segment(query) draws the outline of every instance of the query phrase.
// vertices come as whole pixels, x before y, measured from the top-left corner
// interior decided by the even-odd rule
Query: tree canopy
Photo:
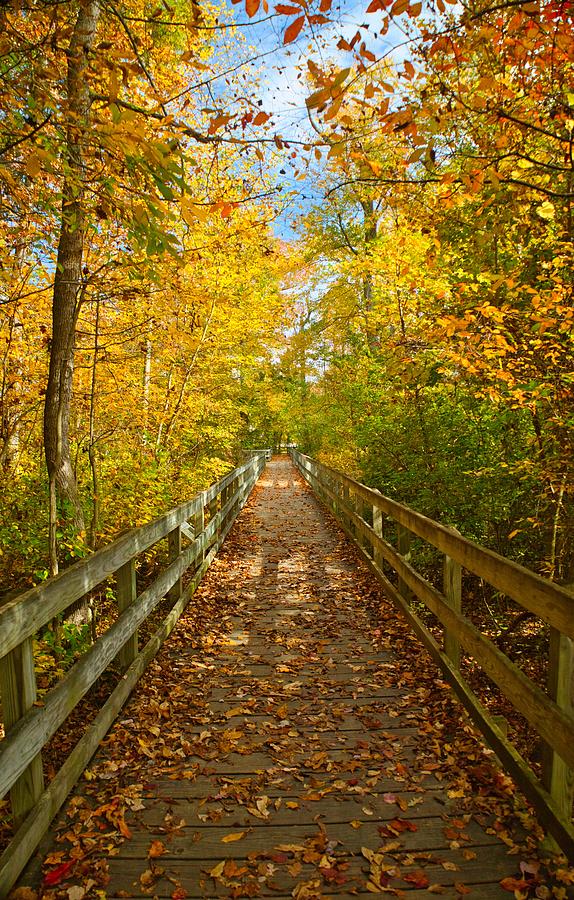
[[[3,553],[11,573],[3,589],[23,588],[92,549],[126,526],[140,523],[209,483],[237,462],[246,449],[290,442],[563,583],[573,582],[572,226],[574,104],[572,7],[566,0],[451,3],[398,0],[335,8],[329,0],[270,5],[264,0],[241,4],[81,0],[31,1],[0,6],[0,450]]]

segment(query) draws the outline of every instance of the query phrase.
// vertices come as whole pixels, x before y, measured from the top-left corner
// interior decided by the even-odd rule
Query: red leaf
[[[300,15],[301,11],[300,7],[292,6],[284,4],[277,4],[274,8],[277,13],[285,15],[289,15],[298,14]]]
[[[403,876],[404,881],[414,885],[416,888],[423,889],[427,888],[429,886],[429,882],[428,878],[424,872],[417,870],[417,871],[409,873]]]
[[[320,8],[320,12],[325,13],[330,11],[332,4],[332,0],[321,0],[319,10]]]
[[[260,0],[245,0],[245,8],[248,16],[252,17],[258,12],[260,5]]]
[[[347,877],[341,869],[333,866],[329,867],[322,867],[320,866],[318,870],[325,881],[329,884],[341,885],[347,882]],[[342,866],[346,868],[346,863]]]
[[[303,27],[305,21],[304,16],[300,16],[292,22],[286,30],[284,36],[284,45],[292,42],[296,39]]]
[[[75,862],[74,859],[58,866],[46,874],[43,880],[43,885],[48,886],[54,886],[59,884],[70,875]]]
[[[366,10],[367,13],[373,13],[385,8],[384,7],[384,3],[380,0],[373,0],[369,5]]]
[[[378,826],[379,833],[384,836],[395,836],[406,831],[416,832],[418,830],[418,826],[413,822],[399,818],[395,818],[388,823],[388,825],[382,826]]]

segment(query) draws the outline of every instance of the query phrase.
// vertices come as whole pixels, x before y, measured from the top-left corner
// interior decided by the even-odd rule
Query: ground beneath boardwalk
[[[383,599],[343,534],[323,510],[285,458],[272,462],[171,639],[146,675],[59,820],[52,835],[20,882],[19,900],[33,900],[35,895],[81,900],[85,897],[294,897],[302,900],[330,895],[350,897],[384,893],[416,899],[434,894],[449,897],[566,897],[572,874],[558,858],[543,863],[534,851],[541,835],[507,778],[495,767],[492,754],[481,745],[436,669],[390,604]]]

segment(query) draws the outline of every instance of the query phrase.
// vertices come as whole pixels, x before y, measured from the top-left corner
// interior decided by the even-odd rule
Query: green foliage
[[[34,641],[34,664],[40,695],[49,689],[55,681],[63,677],[73,664],[90,646],[91,640],[90,625],[86,624],[79,626],[71,622],[65,621],[61,623],[53,623],[52,627],[45,629],[39,639]]]

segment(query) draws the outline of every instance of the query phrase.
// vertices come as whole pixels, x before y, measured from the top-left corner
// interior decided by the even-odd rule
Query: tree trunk
[[[363,312],[365,320],[367,344],[369,351],[374,352],[378,351],[380,346],[380,339],[376,331],[372,329],[371,315],[373,307],[373,293],[374,281],[372,271],[367,271],[363,277]],[[370,248],[377,238],[377,217],[373,200],[360,200],[363,213],[364,240],[367,256]]]
[[[97,386],[97,370],[99,347],[100,301],[99,296],[96,302],[95,331],[94,338],[94,352],[91,378],[89,424],[89,448],[88,453],[92,477],[92,512],[88,535],[88,542],[90,549],[95,550],[100,522],[100,506],[101,502],[99,473],[98,468],[98,456],[96,446],[97,439],[96,432],[96,408]]]
[[[53,290],[52,333],[49,374],[44,411],[44,433],[45,455],[50,487],[50,567],[52,575],[58,571],[56,531],[57,499],[63,502],[66,514],[76,531],[84,531],[84,519],[70,452],[69,433],[75,346],[75,327],[81,298],[84,227],[84,171],[83,150],[84,136],[89,123],[90,102],[87,75],[89,56],[94,44],[99,15],[99,0],[82,0],[68,52],[66,123],[66,148],[65,173],[62,194],[62,217]]]

